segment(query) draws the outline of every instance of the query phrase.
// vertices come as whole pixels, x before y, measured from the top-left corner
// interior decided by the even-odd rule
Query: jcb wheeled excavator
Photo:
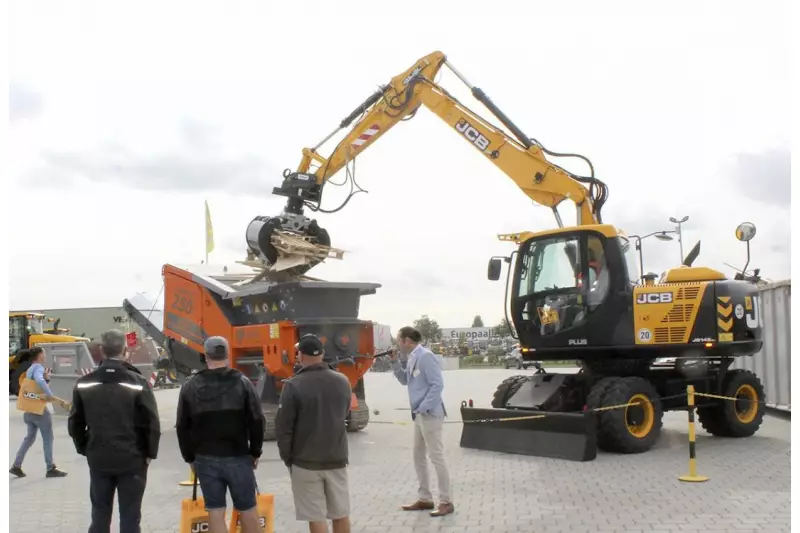
[[[693,384],[696,390],[738,398],[735,404],[713,399],[698,410],[701,423],[713,435],[751,436],[760,425],[763,414],[763,386],[752,372],[728,369],[736,356],[751,356],[760,350],[763,321],[759,293],[752,282],[728,279],[715,269],[691,266],[699,253],[699,242],[681,266],[668,270],[656,284],[652,276],[638,276],[635,252],[625,233],[603,222],[601,211],[609,190],[596,176],[589,160],[580,155],[554,153],[523,133],[479,88],[472,86],[438,51],[424,57],[366,99],[314,148],[305,148],[297,171],[285,171],[283,183],[272,191],[288,199],[281,216],[255,218],[246,230],[249,253],[267,265],[301,275],[328,256],[330,234],[303,211],[331,213],[320,207],[325,183],[399,122],[411,118],[424,105],[516,183],[533,201],[552,208],[558,229],[498,236],[518,246],[509,257],[490,259],[488,278],[499,280],[503,261],[509,265],[506,283],[506,315],[514,325],[526,360],[579,360],[579,373],[513,376],[498,386],[491,409],[462,406],[464,424],[461,446],[577,460],[593,460],[597,448],[628,454],[648,450],[659,437],[663,411],[684,409],[686,385]],[[449,68],[510,133],[496,127],[461,103],[433,80],[443,65]],[[584,158],[592,172],[580,177],[550,162],[544,155]],[[565,227],[556,207],[566,199],[577,205],[577,225]],[[300,239],[320,252],[291,258],[285,239]],[[327,159],[317,151],[340,130],[350,128]],[[651,366],[655,358],[676,357],[678,363],[668,368]],[[527,417],[531,419],[502,422],[473,423],[469,421]],[[595,407],[628,406],[595,412]]]

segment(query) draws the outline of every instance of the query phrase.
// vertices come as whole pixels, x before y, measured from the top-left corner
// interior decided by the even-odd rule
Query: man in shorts
[[[296,346],[301,367],[283,386],[276,418],[277,442],[280,456],[289,469],[297,520],[309,522],[310,533],[328,533],[327,520],[332,520],[333,533],[350,533],[350,503],[347,471],[348,459],[348,444],[346,430],[346,422],[351,403],[351,389],[348,379],[323,361],[324,351],[322,341],[314,335],[304,335]]]
[[[176,427],[180,450],[185,461],[191,464],[202,491],[209,520],[209,533],[226,533],[225,514],[227,504],[226,493],[229,489],[234,508],[239,511],[242,533],[255,533],[260,531],[257,510],[255,470],[262,452],[264,421],[259,399],[249,378],[237,370],[228,367],[229,343],[222,337],[210,337],[203,343],[207,368],[193,375],[180,390]]]

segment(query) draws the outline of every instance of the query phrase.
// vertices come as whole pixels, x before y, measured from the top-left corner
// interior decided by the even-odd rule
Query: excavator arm
[[[512,179],[522,191],[536,203],[552,208],[559,227],[564,227],[556,206],[568,199],[576,204],[578,215],[577,226],[602,223],[601,209],[607,195],[606,185],[592,175],[588,177],[577,176],[548,161],[544,155],[580,157],[588,162],[583,156],[550,152],[533,139],[529,138],[478,88],[471,85],[446,59],[444,54],[438,51],[424,57],[371,95],[341,122],[338,127],[315,147],[304,149],[300,164],[295,172],[285,171],[283,184],[273,190],[274,194],[288,197],[284,212],[279,218],[258,217],[248,229],[248,243],[252,252],[274,264],[287,249],[276,246],[275,237],[290,235],[300,236],[312,245],[330,246],[330,239],[326,232],[304,214],[304,207],[315,212],[331,213],[343,208],[354,193],[338,208],[332,211],[321,210],[322,191],[327,181],[385,134],[399,122],[412,118],[421,106],[425,106],[449,125],[462,137]],[[434,81],[442,66],[446,66],[469,87],[474,97],[488,108],[497,119],[512,133],[513,137],[469,109]],[[318,150],[341,130],[351,128],[326,159]],[[303,267],[304,271],[328,256],[324,253],[313,258]]]

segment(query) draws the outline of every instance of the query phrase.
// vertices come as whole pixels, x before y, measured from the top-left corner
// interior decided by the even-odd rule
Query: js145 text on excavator
[[[370,95],[314,148],[305,148],[296,171],[285,170],[282,184],[272,192],[287,199],[281,215],[256,217],[246,229],[247,263],[262,271],[255,279],[271,280],[264,285],[236,289],[165,267],[166,302],[175,318],[163,328],[173,355],[187,361],[196,358],[203,337],[230,328],[242,351],[279,377],[290,372],[294,356],[292,344],[301,328],[348,324],[346,344],[332,330],[325,347],[360,346],[349,353],[367,357],[360,368],[356,362],[351,383],[370,362],[368,329],[356,318],[358,297],[375,289],[373,285],[302,284],[309,269],[330,258],[342,259],[342,251],[332,248],[330,234],[306,212],[328,214],[341,210],[356,192],[353,161],[399,122],[410,119],[424,106],[507,176],[534,202],[551,208],[558,228],[498,236],[517,247],[509,257],[490,260],[489,278],[499,279],[503,262],[508,263],[506,311],[527,360],[578,360],[582,369],[576,374],[543,374],[510,378],[499,385],[489,408],[463,407],[462,447],[583,460],[595,458],[597,448],[626,453],[647,451],[659,437],[663,411],[684,408],[686,386],[693,383],[698,391],[738,398],[735,403],[712,399],[699,409],[700,422],[715,435],[744,436],[755,433],[763,415],[763,388],[754,373],[729,368],[734,357],[754,355],[762,346],[758,291],[752,280],[729,279],[715,269],[691,266],[699,253],[699,242],[681,265],[668,271],[656,282],[653,276],[637,276],[636,254],[626,234],[601,219],[609,191],[585,156],[553,152],[525,134],[480,88],[471,85],[440,51],[425,56]],[[448,67],[470,90],[472,95],[503,125],[498,127],[465,106],[434,80],[442,67]],[[332,176],[345,167],[352,191],[339,208],[322,209],[322,191]],[[578,157],[587,163],[590,173],[582,177],[555,164],[546,157]],[[566,199],[576,204],[576,225],[566,228],[557,207]],[[326,158],[319,149],[344,129],[345,133]],[[263,308],[261,297],[267,297],[267,313],[254,319],[244,309]],[[744,223],[737,234],[742,241],[752,238],[755,227]],[[677,362],[669,368],[653,366],[654,360],[674,356]],[[279,378],[268,386],[280,390]],[[347,301],[346,310],[332,304]]]

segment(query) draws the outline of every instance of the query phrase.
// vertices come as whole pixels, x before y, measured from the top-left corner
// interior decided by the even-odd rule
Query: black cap
[[[316,335],[308,334],[300,338],[299,342],[295,345],[298,351],[305,355],[312,356],[321,356],[323,353],[323,343]]]

